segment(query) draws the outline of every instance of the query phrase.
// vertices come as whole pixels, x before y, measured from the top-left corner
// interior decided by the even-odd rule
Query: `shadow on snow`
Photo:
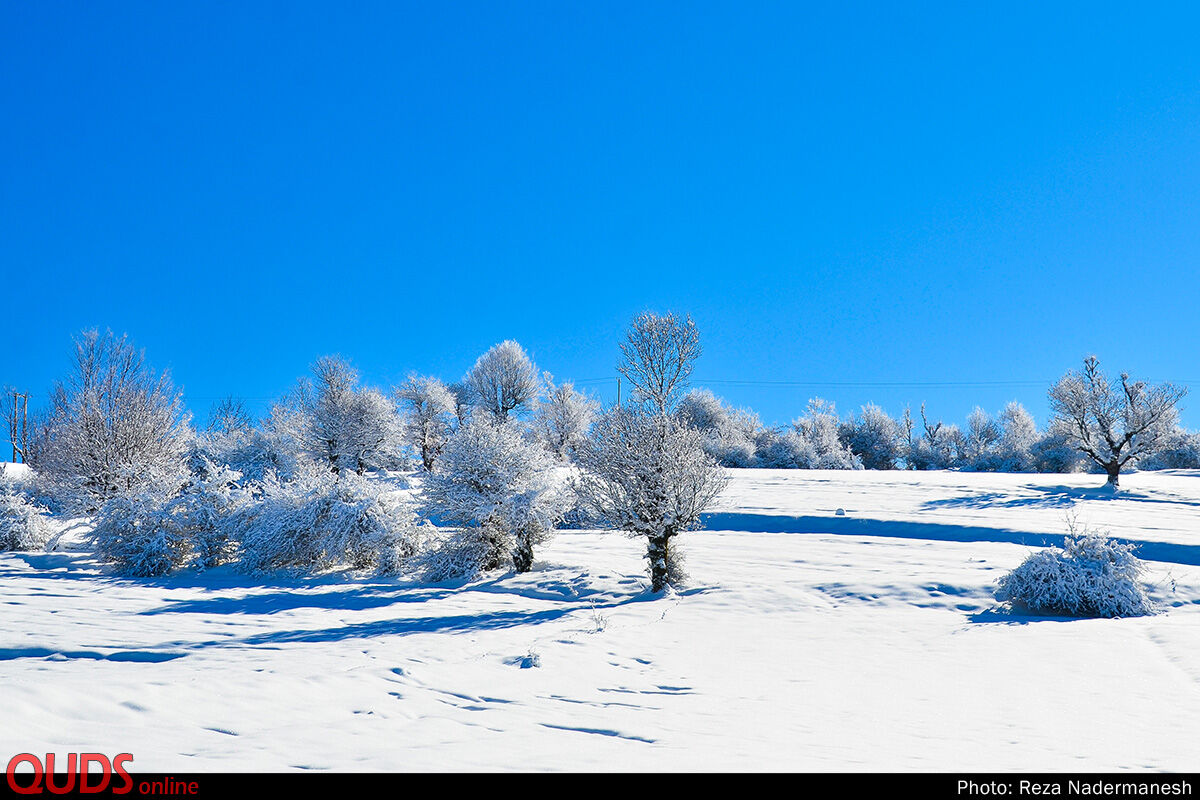
[[[766,533],[842,535],[956,542],[990,542],[1015,544],[1030,547],[1062,546],[1067,535],[1037,533],[1010,529],[928,522],[874,520],[866,518],[826,516],[793,516],[723,512],[703,515],[705,529],[712,530]],[[1200,567],[1200,546],[1122,539],[1115,540],[1136,545],[1138,557],[1148,560]]]

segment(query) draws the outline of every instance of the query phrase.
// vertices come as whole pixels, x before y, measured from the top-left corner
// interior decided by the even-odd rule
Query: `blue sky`
[[[1092,352],[1111,370],[1191,383],[1199,395],[1200,277],[1200,8],[1193,4],[839,3],[173,3],[3,2],[0,30],[0,269],[9,302],[0,380],[42,395],[67,368],[71,333],[93,325],[129,332],[156,366],[168,367],[201,418],[215,397],[234,393],[261,408],[325,353],[349,356],[371,384],[395,383],[411,370],[456,379],[494,342],[514,337],[560,379],[612,379],[622,327],[642,308],[690,312],[700,324],[705,350],[693,381],[778,423],[799,415],[810,396],[829,397],[845,412],[873,400],[893,412],[927,401],[931,414],[960,422],[976,403],[992,411],[1018,398],[1044,423],[1048,383]],[[611,398],[616,381],[590,384]]]

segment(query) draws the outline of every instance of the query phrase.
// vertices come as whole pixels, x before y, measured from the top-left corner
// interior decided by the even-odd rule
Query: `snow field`
[[[1103,476],[1006,474],[737,470],[706,531],[682,536],[692,584],[665,599],[648,594],[643,541],[595,531],[564,531],[538,551],[533,572],[436,585],[337,574],[302,580],[250,578],[223,568],[160,579],[115,579],[84,550],[0,555],[0,680],[5,710],[0,749],[9,752],[131,752],[138,771],[327,769],[344,770],[1039,770],[1196,769],[1200,715],[1200,545],[1200,472],[1137,473],[1124,478],[1116,498],[1093,491]],[[1071,508],[1082,520],[1143,544],[1153,594],[1168,613],[1136,619],[1074,620],[1012,616],[995,607],[991,583],[1045,541],[1060,541]]]

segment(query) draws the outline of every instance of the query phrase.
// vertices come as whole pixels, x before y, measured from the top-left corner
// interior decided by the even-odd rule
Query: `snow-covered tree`
[[[210,411],[206,429],[194,438],[188,458],[188,464],[192,475],[207,475],[207,463],[225,466],[238,473],[247,481],[260,480],[267,469],[278,469],[280,457],[274,453],[266,431],[258,428],[241,400],[230,397],[217,402]]]
[[[863,405],[859,419],[852,416],[838,427],[840,439],[861,461],[864,469],[892,470],[896,468],[899,460],[905,456],[904,434],[897,422],[875,404]]]
[[[961,464],[964,447],[964,437],[956,425],[945,423],[939,420],[931,424],[926,416],[924,403],[920,411],[923,429],[923,434],[914,442],[910,452],[909,462],[914,469],[924,470],[953,469]]]
[[[91,511],[116,494],[133,492],[150,483],[175,480],[184,473],[184,460],[191,434],[180,392],[174,388],[167,373],[154,371],[145,363],[144,352],[135,348],[126,336],[87,330],[75,339],[74,370],[67,380],[54,386],[46,421],[38,427],[34,466],[42,476],[59,486],[64,503]]]
[[[555,385],[551,374],[547,372],[544,376],[547,389],[547,400],[538,404],[534,419],[534,431],[550,452],[560,459],[565,459],[574,452],[575,447],[585,436],[599,409],[599,403],[591,397],[575,390],[572,382]]]
[[[1082,372],[1069,371],[1051,389],[1049,395],[1053,415],[1052,430],[1066,436],[1073,446],[1106,472],[1108,486],[1115,492],[1119,487],[1120,470],[1126,465],[1153,454],[1161,447],[1175,428],[1178,402],[1186,393],[1186,389],[1166,383],[1154,386],[1130,379],[1128,375],[1122,372],[1119,383],[1111,381],[1100,371],[1098,358],[1090,356],[1085,359]]]
[[[301,381],[289,396],[273,412],[273,424],[281,438],[292,442],[311,457],[326,462],[334,474],[346,470],[361,474],[369,469],[393,468],[403,463],[404,440],[402,422],[393,404],[378,390],[360,387],[358,372],[339,356],[325,356],[313,363],[311,379]]]
[[[474,404],[490,413],[495,420],[504,421],[513,413],[529,408],[536,400],[541,392],[538,370],[520,345],[513,340],[506,340],[494,346],[479,358],[463,380],[470,390]]]
[[[576,488],[585,507],[614,528],[648,539],[647,555],[653,591],[657,592],[683,579],[682,562],[673,541],[680,533],[700,527],[702,513],[708,509],[727,483],[724,469],[705,450],[701,433],[660,412],[657,403],[614,408],[595,421],[588,439],[579,447],[577,459],[582,472]]]
[[[996,420],[1000,430],[1000,436],[996,446],[996,470],[1009,472],[1026,472],[1034,469],[1033,449],[1038,440],[1038,432],[1033,418],[1019,402],[1013,401],[1007,404]]]
[[[12,478],[5,474],[4,466],[0,466],[0,551],[25,551],[41,549],[46,545],[52,535],[52,528],[47,510],[36,503]]]
[[[404,384],[396,390],[396,396],[405,420],[405,435],[408,442],[420,455],[424,468],[428,471],[432,469],[437,458],[458,422],[456,398],[448,386],[438,378],[410,375]]]
[[[435,521],[457,525],[470,529],[470,534],[489,544],[481,553],[480,570],[496,569],[510,559],[518,573],[528,571],[532,567],[534,546],[547,540],[571,504],[571,498],[549,455],[543,447],[526,439],[514,422],[501,422],[485,418],[472,418],[452,435],[423,486],[424,509]]]
[[[755,437],[762,424],[757,416],[746,410],[733,408],[707,389],[693,389],[680,400],[674,413],[682,423],[701,432],[704,437],[706,451],[726,467],[744,468],[752,466],[755,460],[756,445]]]
[[[254,427],[254,421],[242,400],[232,396],[228,396],[213,404],[210,410],[206,430],[210,432],[233,433],[249,432]]]
[[[454,400],[454,410],[458,425],[464,424],[469,417],[473,406],[473,393],[471,389],[464,380],[448,384],[448,388]]]
[[[3,403],[4,414],[7,425],[9,444],[12,448],[15,462],[19,457],[21,462],[29,463],[30,459],[30,442],[32,437],[29,416],[28,402],[29,398],[28,393],[22,393],[12,387],[5,386],[0,394],[0,403]]]
[[[621,358],[617,371],[629,381],[634,399],[648,401],[663,415],[672,408],[680,393],[686,388],[696,360],[702,354],[698,329],[690,316],[681,318],[673,312],[662,315],[647,310],[635,317],[626,333],[626,339],[620,346]]]
[[[814,398],[809,401],[807,414],[792,423],[794,429],[811,451],[811,456],[806,468],[817,469],[862,469],[862,462],[839,438],[839,419],[833,403],[820,398]]]
[[[424,535],[410,506],[380,483],[346,471],[336,474],[307,465],[302,467],[291,481],[283,482],[270,473],[260,487],[258,501],[244,505],[233,518],[232,531],[241,548],[240,568],[252,573],[284,572],[313,573],[344,566],[360,569],[372,568],[395,573],[421,550]]]
[[[965,468],[976,470],[996,470],[996,447],[1002,434],[998,424],[989,414],[980,407],[976,406],[967,418],[967,430],[963,438],[962,464]]]

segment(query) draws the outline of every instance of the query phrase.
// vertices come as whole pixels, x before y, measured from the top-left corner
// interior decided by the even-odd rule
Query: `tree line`
[[[603,410],[593,398],[539,370],[518,342],[504,340],[480,356],[458,383],[415,374],[390,391],[365,385],[349,361],[325,356],[258,421],[233,397],[215,405],[204,430],[196,430],[169,375],[153,369],[127,336],[90,330],[75,338],[71,373],[53,387],[47,407],[36,414],[21,448],[35,475],[24,485],[0,479],[0,548],[44,547],[52,529],[50,515],[90,518],[95,553],[127,574],[148,575],[234,563],[249,572],[316,571],[345,566],[445,580],[508,567],[520,572],[532,569],[536,550],[563,525],[616,529],[644,539],[652,587],[656,592],[684,577],[677,536],[696,527],[726,483],[725,467],[1072,471],[1090,463],[1115,491],[1128,466],[1199,467],[1197,437],[1178,428],[1177,406],[1184,388],[1106,377],[1093,356],[1050,387],[1053,419],[1043,432],[1019,403],[1010,403],[995,419],[977,408],[963,429],[907,411],[895,420],[873,404],[843,419],[831,404],[816,398],[790,426],[768,427],[704,389],[687,390],[701,349],[699,333],[691,317],[646,312],[635,317],[621,341],[617,370],[633,389],[630,402]]]
[[[485,352],[456,384],[414,374],[390,392],[364,385],[348,360],[325,356],[258,421],[232,397],[215,405],[205,430],[197,431],[167,373],[153,370],[127,336],[88,330],[75,339],[72,373],[54,387],[48,408],[38,415],[23,453],[36,475],[32,486],[0,492],[13,541],[24,546],[49,537],[45,511],[90,518],[96,553],[128,574],[156,575],[187,567],[208,568],[232,561],[251,572],[322,570],[340,565],[417,574],[436,581],[509,566],[519,572],[532,569],[535,549],[564,524],[614,528],[646,539],[649,570],[655,592],[683,577],[673,538],[699,524],[700,516],[724,486],[724,470],[704,448],[702,433],[684,423],[675,408],[700,351],[698,332],[690,318],[646,312],[627,329],[618,368],[635,389],[631,402],[602,412],[597,402],[538,369],[518,343],[505,340]]]

